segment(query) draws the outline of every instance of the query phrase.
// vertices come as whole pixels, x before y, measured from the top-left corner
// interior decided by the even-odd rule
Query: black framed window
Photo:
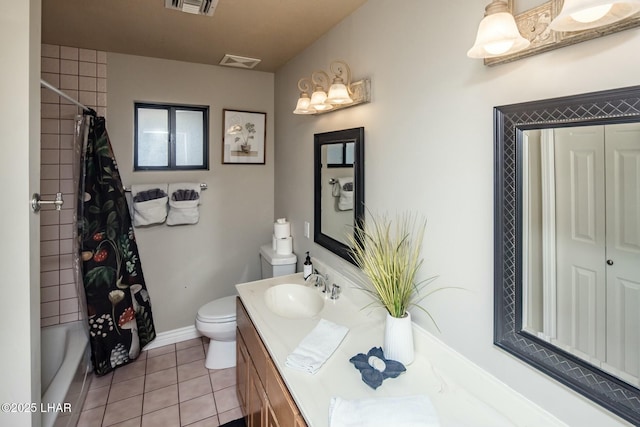
[[[355,142],[347,141],[341,143],[339,141],[327,146],[327,168],[336,168],[353,167],[354,159],[354,152]]]
[[[135,125],[134,148],[134,170],[177,170],[208,169],[208,159],[209,137],[208,125],[209,121],[209,106],[201,106],[165,104],[143,103],[135,103],[134,120]]]

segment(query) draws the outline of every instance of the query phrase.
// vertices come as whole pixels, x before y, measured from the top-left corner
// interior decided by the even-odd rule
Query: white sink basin
[[[320,312],[324,305],[324,299],[317,289],[298,284],[282,284],[271,287],[264,294],[266,304],[269,310],[278,315],[287,318],[309,318],[314,316]]]

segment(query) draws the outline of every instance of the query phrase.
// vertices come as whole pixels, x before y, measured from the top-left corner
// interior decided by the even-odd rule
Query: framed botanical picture
[[[262,112],[241,111],[235,110],[223,109],[223,149],[222,164],[265,164],[266,126],[266,113]]]

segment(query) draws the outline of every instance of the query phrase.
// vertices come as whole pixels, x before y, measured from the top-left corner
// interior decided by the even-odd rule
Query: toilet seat
[[[235,322],[236,318],[236,295],[231,295],[233,296],[224,297],[210,302],[202,306],[197,313],[197,320],[198,320],[204,323],[224,323]]]

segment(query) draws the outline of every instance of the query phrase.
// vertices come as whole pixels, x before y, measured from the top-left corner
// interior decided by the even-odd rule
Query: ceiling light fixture
[[[480,22],[475,42],[472,48],[467,52],[467,56],[471,58],[487,58],[515,53],[528,47],[530,42],[521,35],[519,31],[514,18],[510,12],[506,2],[499,0],[493,0],[490,4],[486,6],[484,18]]]
[[[297,82],[300,95],[293,114],[319,114],[365,103],[370,102],[370,79],[365,79],[355,82],[351,82],[351,69],[345,61],[333,61],[330,65],[330,70],[333,75],[332,79],[327,72],[320,70],[314,71],[310,78],[302,78]]]
[[[561,11],[555,19],[550,23],[549,27],[556,31],[563,31],[568,32],[585,30],[611,24],[626,18],[639,12],[640,10],[640,0],[564,0],[563,6]]]

